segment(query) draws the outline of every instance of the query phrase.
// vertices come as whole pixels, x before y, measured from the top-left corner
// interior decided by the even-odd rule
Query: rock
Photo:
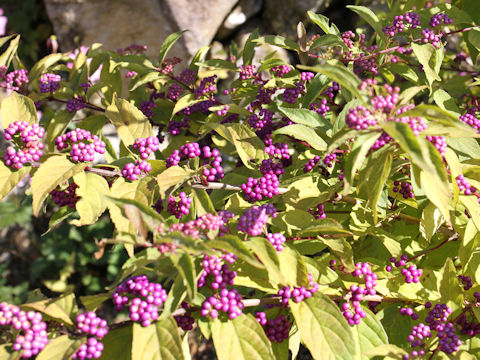
[[[175,45],[169,55],[188,58],[196,52],[201,46],[208,45],[214,37],[219,27],[235,4],[236,0],[137,0],[133,2],[129,0],[44,0],[48,15],[53,24],[55,33],[58,37],[62,51],[70,51],[81,45],[90,45],[97,42],[103,43],[105,49],[114,50],[125,47],[133,43],[148,46],[147,54],[154,57],[157,53],[164,39],[173,32],[190,29]]]
[[[264,3],[263,15],[264,23],[269,24],[270,29],[267,30],[271,33],[274,33],[278,35],[296,36],[296,27],[299,21],[304,20],[307,16],[307,11],[319,12],[324,6],[325,0],[265,0]]]
[[[250,19],[261,11],[263,6],[263,0],[240,0],[239,2],[226,18],[222,25],[219,29],[216,38],[221,40],[229,37],[232,33],[236,31]]]

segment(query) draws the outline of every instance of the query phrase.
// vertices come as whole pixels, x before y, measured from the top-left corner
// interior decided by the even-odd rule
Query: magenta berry
[[[140,161],[136,159],[135,163],[127,163],[122,170],[122,176],[126,178],[127,180],[131,181],[135,181],[139,179],[142,175],[146,174],[152,170],[152,168],[150,164],[145,160]]]
[[[180,192],[179,195],[179,201],[177,202],[173,196],[170,196],[168,203],[168,205],[167,210],[178,219],[179,219],[184,215],[188,215],[190,207],[192,202],[192,198],[188,197],[185,192]]]
[[[95,312],[91,311],[83,314],[79,314],[76,319],[77,323],[77,328],[83,333],[90,336],[94,336],[100,339],[104,337],[109,331],[106,320],[103,319],[97,316]]]
[[[151,136],[147,138],[139,138],[135,139],[135,141],[133,145],[133,148],[139,153],[141,158],[145,160],[149,157],[149,155],[153,153],[158,150],[159,146],[159,142],[158,138]]]
[[[46,73],[41,75],[39,88],[40,92],[45,93],[52,93],[59,89],[60,87],[61,76],[59,75],[54,74],[50,73]]]
[[[286,239],[284,235],[280,233],[267,233],[266,235],[269,242],[270,242],[277,252],[281,252],[282,251],[284,247],[283,244],[285,243]]]
[[[276,210],[272,204],[267,204],[269,205],[255,206],[246,210],[243,216],[241,216],[238,222],[238,230],[243,232],[251,236],[257,236],[262,234],[264,226],[265,227],[270,216],[275,218],[277,215]]]
[[[78,128],[74,130],[57,137],[55,141],[56,146],[59,151],[70,148],[70,155],[73,162],[89,162],[93,161],[96,153],[101,154],[105,154],[105,143],[99,139],[98,135],[92,135],[89,131]]]
[[[278,177],[273,174],[266,174],[265,176],[260,178],[256,179],[249,177],[246,183],[241,186],[243,192],[246,200],[250,202],[254,202],[259,201],[266,197],[267,198],[271,198],[279,193],[278,189],[279,185]]]

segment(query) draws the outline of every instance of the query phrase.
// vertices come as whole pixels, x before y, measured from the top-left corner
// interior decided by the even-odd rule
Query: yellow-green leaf
[[[146,116],[136,107],[125,99],[115,98],[112,104],[107,107],[105,114],[106,116],[112,123],[115,126],[120,137],[125,146],[129,146],[133,144],[137,138],[145,138],[153,135],[152,127]]]
[[[68,335],[63,335],[51,340],[47,345],[39,354],[36,358],[38,360],[67,360],[72,358],[72,356],[75,352],[81,345],[84,341],[84,339],[73,339],[68,337]]]
[[[11,95],[4,99],[1,103],[1,109],[2,125],[5,130],[11,123],[17,121],[25,121],[31,124],[38,122],[37,117],[37,112],[33,100],[23,95],[19,94],[15,92],[12,92]]]
[[[25,166],[18,170],[14,171],[5,165],[3,161],[0,160],[0,200],[4,198],[30,171],[31,168],[29,166]]]
[[[157,181],[159,188],[161,197],[164,198],[167,190],[172,187],[176,185],[181,185],[185,181],[193,174],[193,170],[188,170],[178,166],[172,166],[157,176]]]
[[[74,220],[70,223],[77,226],[87,225],[95,223],[100,215],[105,211],[107,204],[107,200],[105,196],[110,194],[108,183],[105,178],[96,174],[89,172],[81,172],[74,176],[74,182],[78,185],[78,189],[76,191],[76,195],[82,197],[76,204],[76,210],[80,216],[80,220]]]

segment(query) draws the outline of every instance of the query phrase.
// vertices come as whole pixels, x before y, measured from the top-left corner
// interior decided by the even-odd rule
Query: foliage
[[[253,31],[242,51],[233,45],[229,60],[206,59],[204,48],[181,70],[180,59],[168,57],[168,51],[183,32],[168,36],[157,58],[148,58],[138,44],[113,53],[95,45],[71,58],[66,54],[53,54],[36,62],[29,74],[18,68],[3,75],[1,85],[11,93],[0,105],[5,139],[11,143],[0,163],[1,210],[8,215],[18,207],[8,193],[30,178],[27,195],[32,200],[32,213],[18,213],[20,219],[52,213],[41,253],[49,261],[32,265],[48,291],[33,293],[19,308],[0,303],[0,323],[5,325],[0,357],[133,359],[156,358],[190,358],[187,333],[196,327],[205,339],[212,339],[218,359],[295,359],[301,342],[315,359],[414,358],[479,358],[480,287],[479,256],[480,205],[479,150],[480,108],[477,97],[478,15],[470,10],[470,2],[424,7],[422,1],[388,2],[391,10],[381,16],[362,6],[349,7],[372,29],[372,37],[350,31],[342,33],[321,14],[308,14],[321,33],[307,40],[300,24],[298,42],[278,36],[262,36]],[[292,67],[271,54],[256,66],[252,64],[256,47],[266,42],[296,52],[303,63]],[[76,296],[70,286],[74,261],[82,266],[80,282],[87,288],[88,296]],[[2,66],[13,67],[18,38],[8,37]],[[103,131],[107,124],[116,129],[119,145]],[[108,262],[109,276],[94,271],[94,267]],[[109,327],[93,311],[114,313],[108,317]],[[109,259],[101,258],[109,244],[116,245]],[[219,79],[229,72],[235,77],[231,85]],[[7,215],[1,227],[16,221]],[[95,252],[95,260],[78,255]],[[48,279],[48,270],[59,275]],[[88,228],[82,237],[79,228]]]

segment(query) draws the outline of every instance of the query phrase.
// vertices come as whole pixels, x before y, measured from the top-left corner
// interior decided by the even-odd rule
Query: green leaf
[[[480,206],[475,196],[468,196],[462,195],[458,197],[460,201],[464,206],[467,210],[476,228],[480,230]]]
[[[107,107],[105,115],[112,123],[115,127],[124,145],[128,147],[134,143],[137,138],[146,138],[153,135],[152,127],[146,116],[136,107],[125,99],[118,98],[114,98],[113,103]]]
[[[75,301],[75,297],[71,292],[70,294],[66,294],[54,299],[48,299],[30,303],[24,304],[20,307],[24,308],[38,311],[52,319],[70,326],[74,326],[72,319],[78,313],[78,309]]]
[[[16,92],[13,92],[1,102],[1,108],[2,126],[4,130],[12,123],[16,121],[25,121],[31,124],[38,123],[37,112],[33,100],[27,97]]]
[[[130,360],[132,352],[132,344],[133,332],[131,324],[110,331],[102,340],[104,347],[100,360]]]
[[[349,194],[350,189],[353,185],[353,181],[357,171],[361,168],[365,160],[367,155],[375,141],[382,135],[378,132],[373,132],[359,135],[356,140],[352,148],[350,153],[347,157],[345,161],[344,175],[344,193],[345,195]]]
[[[386,38],[384,32],[383,32],[381,23],[375,13],[374,13],[368,8],[364,6],[359,6],[347,5],[346,7],[350,9],[356,13],[364,19],[375,31],[380,38],[385,42],[386,42]]]
[[[251,314],[243,314],[233,320],[222,321],[216,318],[212,324],[212,336],[218,360],[241,360],[262,359],[269,360],[274,359],[274,357],[270,341],[267,338],[261,326]]]
[[[111,294],[109,293],[99,293],[99,294],[83,296],[80,297],[81,304],[84,306],[87,311],[94,311],[103,303],[111,298]]]
[[[362,354],[361,359],[368,359],[370,358],[364,354],[367,352],[380,346],[388,343],[388,338],[386,333],[381,323],[375,315],[370,310],[364,309],[367,315],[364,319],[362,319],[359,325],[353,327],[352,330],[354,337],[357,350],[357,354]]]
[[[159,64],[162,64],[168,52],[175,43],[187,30],[184,30],[171,34],[165,39],[160,48],[159,54],[158,56]]]
[[[365,353],[369,358],[376,357],[380,357],[383,359],[391,358],[395,359],[399,359],[404,355],[408,354],[405,350],[395,345],[391,344],[386,344],[375,347],[375,348],[370,350]]]
[[[216,212],[214,207],[210,199],[210,198],[205,190],[196,188],[191,189],[193,192],[196,212],[197,216],[201,216],[207,213],[215,214]]]
[[[343,234],[347,236],[351,236],[352,234],[351,232],[343,228],[343,227],[340,223],[333,219],[319,219],[312,223],[312,225],[300,231],[297,235],[304,236],[320,234]]]
[[[468,43],[469,42],[477,52],[474,54],[472,54],[472,59],[475,63],[477,58],[480,50],[480,30],[476,28],[471,29],[467,34]]]
[[[296,323],[299,330],[302,341],[309,350],[314,358],[327,360],[332,359],[354,359],[355,355],[355,343],[352,331],[336,304],[331,301],[328,297],[318,292],[316,292],[312,297],[299,303],[290,302],[290,306]]]
[[[3,160],[0,160],[0,200],[7,196],[24,177],[29,173],[31,168],[28,166],[23,166],[21,169],[13,171],[8,167],[4,164]]]
[[[436,89],[433,94],[433,98],[436,104],[443,110],[448,111],[454,114],[455,118],[461,115],[460,111],[454,100],[445,90],[441,89]]]
[[[306,93],[303,98],[302,107],[307,108],[314,102],[321,93],[323,89],[328,83],[330,81],[328,77],[322,74],[318,74],[306,85]]]
[[[459,304],[463,304],[462,293],[460,289],[460,285],[457,276],[455,267],[451,258],[448,258],[443,267],[439,272],[438,285],[438,289],[440,293],[441,297],[440,302],[448,305],[454,312],[459,306]]]
[[[269,59],[267,59],[262,62],[260,68],[259,66],[258,71],[259,73],[263,71],[271,69],[273,67],[278,66],[285,65],[285,61],[281,59],[273,58]]]
[[[105,210],[107,206],[107,199],[106,197],[110,192],[109,186],[105,178],[99,175],[89,172],[81,172],[73,177],[74,182],[79,186],[76,190],[76,195],[82,197],[76,203],[75,208],[80,216],[80,220],[73,220],[71,223],[76,226],[89,225],[95,223]]]
[[[181,96],[175,104],[171,116],[172,119],[174,115],[188,107],[200,102],[205,101],[205,98],[202,97],[196,98],[194,94],[190,92],[185,93],[187,94]]]
[[[344,88],[348,90],[353,96],[355,98],[362,102],[362,104],[367,105],[364,95],[359,91],[360,80],[358,78],[353,72],[346,67],[341,65],[336,65],[324,64],[320,66],[311,67],[303,66],[296,66],[300,69],[314,72],[326,75],[330,79],[338,83]]]
[[[255,29],[250,35],[247,39],[243,50],[243,64],[244,66],[249,65],[252,63],[255,51],[255,47],[258,45],[253,41],[256,40],[259,36],[259,34],[258,29]]]
[[[236,123],[238,124],[224,124],[222,125],[218,124],[212,125],[212,128],[221,136],[234,145],[240,158],[245,166],[251,169],[253,168],[249,161],[254,159],[263,160],[264,158],[264,144],[250,128],[246,125]]]
[[[286,284],[280,267],[280,261],[277,254],[275,250],[269,241],[264,238],[256,237],[250,239],[246,244],[256,255],[259,259],[264,265],[268,272],[269,277],[272,282],[279,284]]]
[[[225,250],[233,253],[237,256],[242,260],[246,262],[252,266],[260,269],[264,269],[264,267],[253,255],[246,245],[237,236],[231,235],[225,235],[217,239],[213,240],[206,243],[209,248]]]
[[[87,167],[88,163],[80,163],[76,164],[70,161],[64,156],[52,156],[45,161],[38,169],[33,176],[31,186],[33,201],[32,206],[34,215],[38,216],[43,202],[50,192],[55,189],[58,185],[72,177],[76,174],[82,171]]]
[[[297,140],[301,140],[306,142],[315,149],[320,151],[324,151],[327,149],[327,145],[325,141],[311,128],[301,124],[292,124],[294,125],[289,125],[276,130],[272,133],[275,135],[281,134],[291,136]]]
[[[391,63],[390,66],[390,70],[395,73],[403,77],[413,83],[416,84],[418,83],[419,79],[418,75],[412,67],[406,64],[402,63]]]
[[[166,319],[179,307],[181,303],[184,299],[186,294],[186,287],[182,277],[176,276],[168,294],[167,299],[163,305],[163,310],[160,316],[160,319]]]
[[[55,113],[54,117],[49,121],[48,125],[46,130],[47,138],[48,149],[53,152],[55,148],[55,139],[65,131],[69,124],[75,114],[74,112],[70,112],[66,110],[61,110]]]
[[[285,246],[283,250],[278,253],[278,257],[280,265],[280,269],[284,279],[286,281],[285,285],[300,286],[304,286],[308,287],[309,285],[306,266],[304,261],[301,256],[295,249]]]
[[[52,54],[48,55],[37,62],[32,68],[29,75],[31,80],[32,79],[36,79],[35,80],[39,79],[41,75],[47,71],[50,67],[60,61],[64,56],[62,53],[54,53],[56,54]]]
[[[355,267],[354,262],[353,250],[350,244],[343,238],[319,238],[325,245],[329,247],[332,252],[341,260],[343,266],[345,266],[346,270],[353,271]]]
[[[439,209],[430,202],[423,210],[419,228],[420,232],[424,237],[429,242],[433,236],[444,222],[443,217]]]
[[[374,223],[376,224],[378,220],[377,206],[379,198],[390,173],[392,161],[392,153],[389,151],[375,151],[367,157],[367,163],[363,171],[361,171],[359,175],[360,183],[357,191],[362,194],[366,194],[367,204],[373,211]]]
[[[180,275],[183,277],[185,283],[189,298],[191,299],[195,298],[197,289],[196,284],[196,274],[194,265],[193,261],[191,257],[188,253],[184,253],[178,257],[171,256],[171,258]]]
[[[207,54],[210,49],[210,46],[202,46],[197,52],[194,56],[190,63],[189,68],[195,72],[195,76],[198,72],[200,66],[196,65],[198,62],[203,62]]]
[[[295,42],[289,39],[282,36],[268,35],[267,36],[263,36],[253,40],[253,42],[260,44],[269,44],[280,47],[286,49],[295,51],[299,50],[299,45]]]
[[[331,34],[325,34],[315,39],[315,40],[309,49],[310,51],[322,46],[331,46],[338,45],[345,49],[347,48],[340,36]]]
[[[10,36],[10,41],[8,47],[0,56],[0,66],[6,66],[7,70],[14,57],[16,56],[20,38],[20,35],[12,35],[13,39]]]
[[[185,169],[179,166],[172,166],[167,169],[157,176],[156,180],[158,184],[161,197],[164,198],[167,191],[172,187],[176,186],[180,186],[194,174],[192,170]]]
[[[307,109],[290,108],[286,108],[279,106],[278,110],[287,117],[294,122],[298,124],[302,124],[308,126],[312,128],[331,128],[330,123],[326,119],[315,112]]]
[[[340,32],[336,25],[332,23],[330,26],[330,19],[325,16],[320,14],[316,14],[312,11],[308,11],[307,14],[310,19],[317,25],[327,34],[340,35]]]
[[[148,327],[144,327],[138,323],[133,323],[133,335],[131,356],[131,360],[183,360],[182,343],[178,330],[178,326],[172,316],[163,320],[158,320]]]
[[[69,335],[62,335],[49,341],[46,347],[40,352],[36,358],[38,360],[66,360],[70,359],[75,352],[81,345],[84,341],[84,339],[72,339],[67,336]]]
[[[429,86],[431,87],[434,81],[441,81],[440,75],[438,75],[442,61],[437,61],[436,55],[437,51],[433,45],[429,44],[421,44],[421,45],[411,42],[412,49],[418,60],[423,67]],[[440,49],[443,51],[443,48]]]

